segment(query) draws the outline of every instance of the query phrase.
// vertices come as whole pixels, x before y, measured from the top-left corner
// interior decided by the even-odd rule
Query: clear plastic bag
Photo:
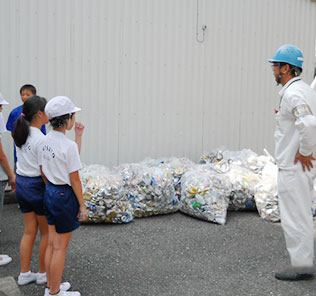
[[[88,214],[88,219],[84,222],[89,223],[130,223],[134,218],[134,210],[127,197],[123,181],[120,175],[112,174],[107,168],[100,166],[93,165],[85,168],[81,174],[82,183],[84,184],[83,194]]]
[[[230,182],[226,175],[213,171],[211,167],[203,166],[196,166],[196,168],[189,171],[182,176],[182,194],[180,204],[180,211],[189,215],[195,217],[208,221],[224,225],[226,223],[226,219],[228,203],[228,196],[231,191]]]
[[[136,217],[145,217],[153,215],[173,213],[179,210],[179,202],[175,195],[175,191],[171,177],[160,167],[149,167],[143,164],[128,164],[120,167],[118,169],[124,181],[128,198],[134,209],[134,213]]]
[[[229,206],[228,210],[234,211],[247,210],[252,210],[256,209],[256,206],[254,198],[255,191],[254,189],[257,184],[260,180],[258,176],[246,168],[233,163],[231,164],[230,169],[226,174],[229,178],[231,183],[232,189],[231,193],[229,197],[230,201],[229,202]]]
[[[260,216],[265,220],[273,222],[278,222],[280,219],[280,215],[278,202],[277,179],[278,169],[276,165],[269,161],[265,166],[262,172],[262,178],[259,183],[255,187],[255,199],[257,208]]]

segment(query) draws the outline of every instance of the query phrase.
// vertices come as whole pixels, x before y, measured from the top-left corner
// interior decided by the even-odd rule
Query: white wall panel
[[[39,94],[47,98],[63,94],[72,98],[84,110],[78,114],[78,119],[86,124],[82,154],[82,160],[87,163],[102,163],[109,165],[140,160],[147,156],[186,156],[196,161],[202,153],[223,145],[231,149],[240,149],[248,147],[260,153],[265,146],[273,153],[274,109],[278,104],[278,89],[275,85],[270,67],[266,61],[281,44],[292,43],[302,48],[305,57],[303,78],[310,84],[313,78],[315,59],[316,18],[316,2],[309,0],[99,0],[0,0],[0,90],[12,104],[3,111],[6,119],[10,109],[20,104],[18,91],[21,85],[32,82],[37,88]],[[11,140],[8,134],[3,137],[4,149],[11,156]],[[196,40],[203,40],[203,25],[207,25],[203,43]]]

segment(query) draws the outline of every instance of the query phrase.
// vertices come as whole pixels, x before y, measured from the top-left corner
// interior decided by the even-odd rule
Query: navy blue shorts
[[[41,176],[37,177],[27,177],[16,174],[16,189],[15,196],[17,201],[20,206],[22,213],[26,213],[35,212],[36,215],[45,215],[44,202],[45,184]]]
[[[45,193],[44,202],[46,210],[46,214],[47,220],[49,225],[55,225],[56,231],[58,233],[67,233],[77,229],[80,225],[78,218],[79,208],[79,204],[75,194],[71,186],[67,185],[55,185],[49,182],[46,185],[46,189]]]

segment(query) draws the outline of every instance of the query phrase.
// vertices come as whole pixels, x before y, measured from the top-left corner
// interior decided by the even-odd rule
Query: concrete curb
[[[0,278],[0,296],[21,296],[21,293],[13,277],[3,277],[5,278]]]

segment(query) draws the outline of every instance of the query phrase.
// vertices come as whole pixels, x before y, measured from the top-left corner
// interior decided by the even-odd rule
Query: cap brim
[[[82,108],[75,107],[71,113],[75,113],[82,110],[80,109]]]
[[[9,103],[5,100],[3,99],[0,101],[0,105],[8,105]]]

